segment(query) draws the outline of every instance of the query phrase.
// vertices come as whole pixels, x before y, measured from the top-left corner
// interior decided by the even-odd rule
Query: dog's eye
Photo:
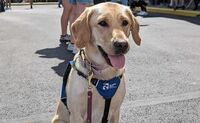
[[[108,27],[108,25],[106,21],[102,21],[98,23],[100,25],[104,27]]]
[[[122,26],[127,26],[129,24],[127,20],[123,20],[122,22]]]

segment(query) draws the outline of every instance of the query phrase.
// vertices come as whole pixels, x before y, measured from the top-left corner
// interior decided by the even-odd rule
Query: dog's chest
[[[70,111],[75,112],[79,111],[86,121],[87,113],[87,102],[88,96],[87,98],[88,85],[88,81],[84,78],[79,75],[78,75],[76,71],[72,71],[70,76],[68,86],[67,86],[68,102]],[[94,85],[91,86],[93,87],[92,90],[93,95],[92,98],[92,120],[97,122],[101,122],[102,117],[104,112],[105,100],[99,93]],[[120,109],[121,104],[124,98],[125,92],[125,85],[124,78],[123,76],[120,80],[120,83],[118,88],[115,94],[112,98],[112,99],[109,112],[108,119],[113,115],[113,113]],[[108,87],[112,87],[112,83],[111,85]],[[104,87],[103,85],[102,87]]]

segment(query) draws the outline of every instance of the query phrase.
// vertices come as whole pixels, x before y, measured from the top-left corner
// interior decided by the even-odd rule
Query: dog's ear
[[[82,13],[75,21],[72,25],[71,28],[72,34],[75,41],[75,43],[78,48],[82,48],[85,47],[87,42],[90,41],[91,31],[89,25],[90,15],[91,17],[92,11],[88,8],[86,8]]]
[[[141,39],[139,33],[139,24],[136,18],[132,13],[131,10],[128,10],[127,12],[130,18],[131,22],[131,32],[133,39],[138,46],[141,44]]]

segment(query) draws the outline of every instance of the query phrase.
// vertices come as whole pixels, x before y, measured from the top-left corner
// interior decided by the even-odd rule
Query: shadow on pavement
[[[64,73],[68,63],[68,61],[72,60],[74,55],[70,52],[67,51],[66,48],[67,50],[67,45],[63,43],[58,46],[59,47],[53,48],[49,48],[43,49],[36,51],[36,54],[40,54],[41,56],[38,57],[45,58],[56,58],[62,60],[63,60],[65,61],[60,63],[56,66],[51,67],[59,76],[63,76]]]
[[[165,14],[153,13],[149,13],[149,15],[148,16],[144,16],[144,18],[157,17],[171,18],[172,19],[184,20],[191,23],[198,25],[200,25],[200,17],[188,17],[180,16]]]

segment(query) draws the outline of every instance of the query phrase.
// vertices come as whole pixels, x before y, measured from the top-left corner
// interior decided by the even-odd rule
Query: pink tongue
[[[108,56],[113,67],[119,69],[124,67],[125,63],[125,56],[123,55],[108,55]]]

